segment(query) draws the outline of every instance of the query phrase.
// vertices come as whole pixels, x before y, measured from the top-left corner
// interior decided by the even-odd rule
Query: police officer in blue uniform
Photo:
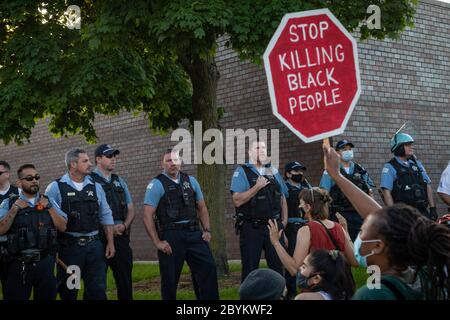
[[[331,178],[326,171],[324,171],[319,186],[329,192],[332,199],[333,199],[330,208],[332,220],[338,221],[335,215],[338,212],[347,220],[348,230],[351,240],[354,241],[359,233],[363,220],[349,201],[340,189]],[[347,140],[341,140],[336,145],[335,149],[340,155],[341,160],[340,167],[341,174],[351,181],[362,190],[373,197],[373,189],[375,185],[366,170],[359,164],[353,161],[354,155],[353,149],[354,145]]]
[[[311,189],[312,187],[305,177],[306,167],[299,162],[296,161],[288,163],[285,167],[285,182],[288,189],[289,195],[287,199],[288,215],[288,220],[285,232],[288,242],[288,246],[287,250],[288,254],[292,256],[295,249],[297,237],[297,233],[300,227],[306,223],[304,216],[299,207],[299,194],[304,188]],[[296,277],[291,276],[287,271],[285,274],[287,293],[287,299],[293,299],[297,293],[296,286]]]
[[[409,134],[403,133],[397,133],[391,140],[390,145],[392,154],[394,152],[394,157],[384,165],[381,175],[381,187],[385,204],[389,206],[401,201],[418,209],[424,215],[435,221],[437,218],[437,214],[431,186],[431,181],[425,169],[420,161],[416,160],[413,148],[414,139]]]
[[[10,184],[10,171],[11,169],[9,163],[5,161],[0,161],[0,204],[11,196],[17,196],[19,193],[18,188]],[[5,294],[6,281],[7,273],[7,240],[6,236],[0,236],[0,284],[1,282],[3,297]]]
[[[268,219],[276,219],[281,230],[287,225],[287,208],[286,199],[288,195],[288,190],[277,169],[273,167],[268,163],[266,144],[262,141],[255,141],[249,143],[249,158],[250,162],[238,167],[233,174],[230,190],[232,194],[233,203],[236,209],[236,227],[240,235],[240,249],[242,264],[241,283],[248,274],[259,267],[262,250],[264,250],[268,267],[283,275],[283,266],[270,240],[268,225]]]
[[[9,260],[8,265],[8,274],[4,298],[8,300],[28,300],[33,290],[35,300],[52,300],[56,298],[57,288],[56,279],[54,275],[54,269],[56,249],[57,231],[64,231],[66,227],[66,216],[62,213],[58,213],[53,206],[52,202],[39,194],[39,181],[40,177],[33,164],[24,164],[18,170],[18,184],[21,188],[21,193],[4,200],[0,207],[0,234],[7,236],[7,247]]]
[[[94,182],[90,176],[92,165],[85,150],[76,148],[69,150],[66,154],[65,160],[68,172],[59,179],[53,182],[47,187],[46,194],[53,202],[57,211],[61,214],[67,215],[68,219],[66,231],[58,235],[59,252],[59,258],[66,266],[75,265],[81,269],[81,276],[84,282],[84,300],[106,300],[106,266],[105,257],[108,259],[113,257],[115,253],[113,234],[113,217],[102,186]],[[67,280],[69,275],[60,263],[57,271],[58,291],[62,300],[77,300],[78,288],[69,284]],[[104,226],[106,242],[106,249],[99,236],[99,229]]]
[[[181,171],[181,160],[176,152],[170,149],[164,153],[162,164],[164,171],[151,181],[147,187],[144,202],[144,224],[148,234],[158,251],[159,264],[161,276],[161,294],[163,300],[175,300],[177,287],[184,260],[189,265],[195,281],[197,299],[206,300],[215,300],[219,299],[217,274],[215,262],[209,246],[211,235],[209,216],[200,186],[195,178]]]
[[[96,167],[91,175],[94,181],[102,185],[106,195],[106,198],[111,209],[114,221],[114,243],[116,252],[114,257],[107,260],[107,264],[111,268],[116,284],[118,300],[133,300],[132,287],[132,275],[133,259],[132,250],[130,246],[130,235],[129,231],[132,223],[135,217],[135,212],[128,186],[124,180],[116,174],[112,173],[115,168],[116,162],[116,157],[121,152],[108,144],[101,144],[95,151],[95,159]]]

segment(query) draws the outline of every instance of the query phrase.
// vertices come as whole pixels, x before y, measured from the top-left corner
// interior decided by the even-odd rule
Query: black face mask
[[[291,178],[290,179],[295,182],[297,183],[301,183],[303,179],[303,174],[292,174]]]
[[[303,218],[304,219],[306,214],[305,210],[301,207],[298,209],[300,210],[301,218]]]

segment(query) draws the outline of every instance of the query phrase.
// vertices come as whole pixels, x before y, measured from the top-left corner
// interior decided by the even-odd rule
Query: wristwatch
[[[47,205],[45,209],[49,210],[49,208],[50,210],[53,206],[50,200],[49,200]]]
[[[211,233],[211,230],[209,229],[203,229],[203,232],[206,232]]]

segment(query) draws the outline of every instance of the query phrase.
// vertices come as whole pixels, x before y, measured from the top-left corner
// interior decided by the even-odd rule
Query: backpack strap
[[[406,300],[404,296],[400,291],[392,282],[385,278],[382,278],[381,280],[381,284],[385,285],[394,295],[396,298],[396,300]]]

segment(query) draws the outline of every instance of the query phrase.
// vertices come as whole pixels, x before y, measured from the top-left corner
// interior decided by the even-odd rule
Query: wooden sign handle
[[[323,146],[328,147],[326,148],[330,148],[330,143],[329,138],[325,138],[324,140],[323,138]],[[326,158],[324,154],[324,170],[326,170]]]

